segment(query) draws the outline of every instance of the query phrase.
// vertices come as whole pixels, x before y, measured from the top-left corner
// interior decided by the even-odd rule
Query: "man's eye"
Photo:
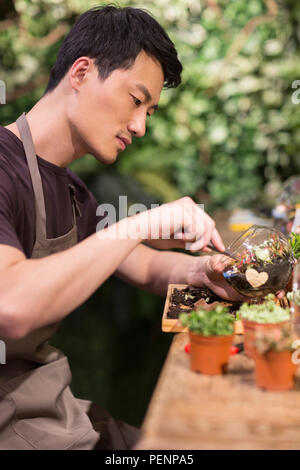
[[[133,100],[135,105],[138,106],[141,104],[141,101],[133,95],[132,96]]]

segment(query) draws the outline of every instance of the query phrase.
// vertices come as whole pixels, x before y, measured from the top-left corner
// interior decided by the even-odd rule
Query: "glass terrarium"
[[[254,225],[242,233],[226,250],[233,258],[227,258],[223,275],[227,282],[239,293],[248,297],[257,298],[263,297],[269,293],[274,293],[286,287],[292,272],[294,260],[293,252],[287,238],[280,231],[266,227],[257,225]]]

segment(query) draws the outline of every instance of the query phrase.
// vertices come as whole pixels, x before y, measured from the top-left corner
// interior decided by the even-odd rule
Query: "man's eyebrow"
[[[138,83],[136,86],[144,95],[146,99],[146,102],[150,102],[152,99],[152,97],[148,89],[142,84]],[[152,108],[156,110],[158,109],[158,105],[153,105]]]

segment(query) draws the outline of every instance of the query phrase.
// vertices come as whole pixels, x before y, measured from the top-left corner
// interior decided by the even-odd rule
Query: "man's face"
[[[80,60],[71,73],[71,79],[75,85],[68,112],[68,118],[78,148],[85,153],[91,153],[100,161],[107,164],[114,162],[120,152],[124,150],[132,141],[133,137],[142,137],[145,133],[147,115],[152,115],[157,106],[164,83],[164,75],[160,64],[142,51],[137,57],[132,67],[127,70],[120,69],[114,70],[108,78],[103,81],[99,78],[97,68],[91,58],[86,60],[86,71],[80,69]]]

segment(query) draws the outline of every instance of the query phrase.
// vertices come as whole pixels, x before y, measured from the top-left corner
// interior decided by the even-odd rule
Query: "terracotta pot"
[[[255,377],[256,375],[256,385],[260,388],[275,391],[282,391],[289,390],[294,388],[294,376],[298,366],[292,363],[292,353],[287,351],[283,352],[269,351],[264,354],[255,353],[254,357],[256,364]]]
[[[191,342],[190,359],[190,368],[194,371],[209,375],[219,375],[226,371],[227,364],[229,359],[230,349],[233,339],[233,335],[227,336],[212,336],[206,337],[195,333],[189,332]]]
[[[261,323],[249,321],[245,319],[242,319],[243,326],[244,332],[244,348],[245,354],[249,357],[253,358],[254,356],[255,349],[253,345],[255,337],[255,331],[260,330],[266,330],[271,329],[277,327],[286,327],[290,326],[290,320],[276,323]]]

